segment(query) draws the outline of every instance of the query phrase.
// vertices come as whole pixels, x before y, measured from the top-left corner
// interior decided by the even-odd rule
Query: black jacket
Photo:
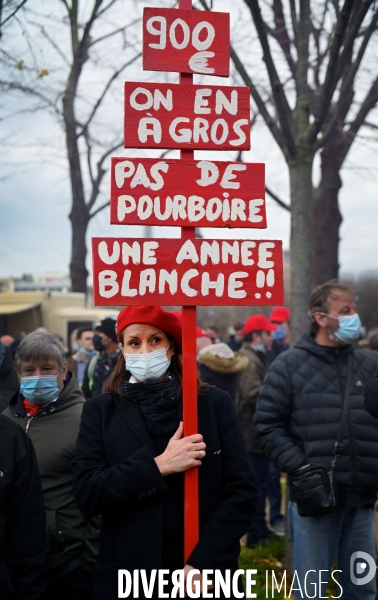
[[[0,415],[0,589],[0,599],[5,600],[11,599],[11,588],[13,588],[12,600],[38,600],[45,587],[43,573],[47,552],[47,544],[45,536],[45,513],[41,486],[33,444],[20,427],[5,416]]]
[[[365,405],[367,411],[374,417],[378,418],[378,376],[377,376],[370,380],[366,387],[365,392],[365,396],[366,400]]]
[[[8,405],[11,398],[19,389],[19,383],[16,371],[13,362],[11,351],[0,341],[0,412],[2,412]]]
[[[163,520],[165,480],[157,467],[154,458],[158,453],[146,428],[137,404],[131,401],[123,400],[118,396],[101,395],[87,402],[84,407],[77,445],[77,454],[74,464],[74,494],[79,507],[87,516],[102,515],[99,559],[95,571],[95,600],[115,600],[117,596],[117,569],[146,569],[147,573],[160,567],[163,538],[162,524]],[[239,540],[248,528],[253,516],[257,493],[254,475],[233,403],[227,394],[215,388],[209,388],[198,397],[199,420],[198,431],[202,434],[207,445],[205,457],[199,470],[200,512],[200,540],[186,562],[199,569],[238,569]]]
[[[46,533],[49,544],[49,551],[46,568],[48,579],[56,579],[81,566],[92,572],[98,551],[98,541],[99,523],[90,522],[78,509],[72,493],[72,463],[76,450],[76,443],[84,401],[83,395],[73,374],[68,373],[67,381],[57,400],[40,409],[31,420],[26,414],[22,401],[21,393],[13,397],[9,407],[4,413],[26,430],[35,447],[42,486],[46,513]]]
[[[378,423],[364,408],[364,389],[369,380],[378,372],[376,363],[362,351],[350,345],[339,347],[319,346],[310,334],[303,334],[293,348],[278,356],[272,365],[261,390],[254,421],[256,432],[260,445],[279,470],[290,473],[307,463],[320,463],[330,467],[334,445],[337,438],[341,417],[348,366],[348,356],[352,353],[352,373],[347,422],[343,437],[343,448],[335,469],[336,481],[342,493],[341,501],[344,505],[353,506],[374,502],[378,488]],[[338,366],[343,380],[343,390],[340,383]]]

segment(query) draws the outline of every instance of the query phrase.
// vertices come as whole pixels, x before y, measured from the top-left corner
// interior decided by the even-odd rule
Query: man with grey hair
[[[46,533],[50,548],[46,566],[47,586],[43,600],[67,600],[90,600],[92,596],[94,562],[97,557],[97,540],[98,530],[80,513],[72,494],[72,462],[76,452],[76,443],[84,400],[83,395],[73,374],[68,372],[64,347],[56,337],[48,333],[34,332],[24,338],[17,349],[16,366],[20,380],[20,392],[11,399],[9,407],[4,413],[23,428],[33,442],[36,452],[46,511]]]
[[[377,364],[365,353],[352,344],[359,336],[361,327],[352,290],[335,279],[314,288],[308,306],[312,331],[303,334],[292,348],[279,355],[271,366],[260,391],[254,421],[258,444],[279,470],[288,473],[291,498],[288,511],[294,553],[293,564],[296,575],[295,598],[311,597],[326,598],[326,589],[333,562],[337,558],[337,579],[342,597],[351,600],[376,600],[376,584],[374,524],[375,513],[374,506],[378,489],[378,421],[369,415],[364,406],[364,387],[377,372]],[[329,501],[325,511],[320,492],[329,490],[332,479],[339,494],[333,495],[334,505]],[[294,484],[308,487],[311,497],[296,495]],[[323,485],[314,485],[314,472],[323,473]],[[314,507],[316,496],[320,500]],[[330,469],[334,473],[329,480]]]

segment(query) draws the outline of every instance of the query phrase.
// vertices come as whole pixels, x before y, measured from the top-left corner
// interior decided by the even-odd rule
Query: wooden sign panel
[[[132,82],[125,82],[125,93],[124,145],[128,148],[156,148],[179,149],[224,150],[250,150],[250,112],[249,87],[209,86]]]
[[[168,71],[187,73],[195,73],[225,77],[229,77],[230,47],[230,18],[228,13],[173,9],[145,8],[143,18],[143,70]]]
[[[111,224],[189,226],[266,228],[265,197],[265,166],[262,162],[254,164],[203,160],[186,160],[113,157],[111,167]]]
[[[134,305],[147,304],[158,305],[278,305],[283,303],[283,265],[281,241],[249,240],[209,240],[105,238],[92,238],[94,289],[94,302],[95,306]]]

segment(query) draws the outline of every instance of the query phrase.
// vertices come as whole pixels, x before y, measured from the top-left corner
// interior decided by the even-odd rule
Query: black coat
[[[19,383],[16,371],[13,362],[11,351],[5,345],[0,342],[0,412],[2,412],[8,405],[11,398],[19,389]]]
[[[352,376],[346,427],[343,436],[343,447],[335,468],[335,477],[342,496],[343,505],[355,506],[374,502],[378,488],[378,421],[369,415],[364,406],[364,387],[378,371],[376,362],[364,352],[350,345],[339,347],[320,346],[310,334],[303,334],[293,348],[278,356],[270,368],[260,393],[254,420],[256,433],[261,447],[279,470],[290,473],[307,463],[322,464],[329,468],[331,464],[334,445],[337,438],[341,418],[348,367],[348,356],[352,355]],[[340,369],[343,385],[342,390],[338,373]]]
[[[145,425],[138,407],[134,402],[107,395],[102,395],[89,400],[84,407],[77,445],[77,456],[74,462],[74,493],[79,508],[89,516],[101,514],[102,520],[99,557],[95,572],[95,600],[115,600],[117,596],[117,569],[146,569],[147,573],[160,567],[163,538],[162,523],[163,518],[165,482],[153,458],[158,454]],[[200,540],[186,563],[200,569],[238,569],[239,539],[247,529],[253,517],[257,494],[255,479],[233,402],[227,394],[215,388],[208,388],[198,399],[199,421],[198,431],[203,435],[207,453],[199,470],[200,510]]]
[[[45,580],[43,574],[48,549],[45,534],[45,512],[42,491],[33,444],[21,427],[3,415],[0,415],[0,567],[0,600],[38,600],[45,587]],[[15,589],[11,597],[11,586]]]

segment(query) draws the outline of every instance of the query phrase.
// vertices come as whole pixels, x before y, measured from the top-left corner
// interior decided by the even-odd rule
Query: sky
[[[68,272],[71,234],[68,216],[70,209],[70,186],[64,152],[64,141],[61,130],[53,120],[41,114],[19,113],[17,103],[3,98],[0,106],[1,134],[10,144],[0,163],[0,277],[18,277],[25,273]],[[340,232],[340,255],[341,273],[356,275],[377,270],[378,244],[377,226],[378,206],[377,200],[378,146],[363,138],[354,145],[341,174],[343,185],[340,195],[340,205],[343,221]],[[249,162],[264,162],[266,166],[266,184],[289,204],[289,184],[287,167],[279,150],[264,125],[259,122],[251,131],[251,151],[244,154],[243,159]],[[267,196],[268,229],[247,232],[243,229],[201,229],[201,234],[205,239],[223,238],[282,239],[284,249],[289,249],[290,229],[290,214],[281,208]],[[105,209],[92,220],[87,235],[88,247],[91,236],[140,237],[144,234],[143,228],[110,225],[109,209]],[[213,0],[214,10],[230,10],[235,30],[232,35],[236,38],[243,10],[236,3],[226,0]],[[12,30],[14,52],[26,61],[30,60],[30,53],[25,45],[20,26]],[[153,227],[152,237],[180,237],[179,228]],[[219,160],[235,160],[235,153],[196,152],[196,158],[211,158]],[[113,126],[122,134],[122,106],[119,102],[107,110],[114,112]],[[151,78],[151,74],[142,72],[140,61],[128,73],[128,79],[144,81]],[[139,1],[137,11],[145,4],[167,5],[167,2],[146,2]],[[214,83],[233,84],[232,80],[214,78]],[[130,35],[136,36],[141,24],[136,23]],[[318,159],[313,170],[315,183],[318,175]],[[109,175],[104,186],[104,198],[109,190]],[[120,151],[115,156],[130,155],[130,151]],[[2,41],[5,46],[10,38],[5,34]],[[46,1],[39,0],[43,9],[47,7]],[[123,81],[119,79],[118,86],[121,94]],[[169,154],[171,158],[178,157],[177,152]],[[89,254],[87,263],[90,270],[91,258]],[[261,60],[260,55],[256,53],[255,60]],[[155,72],[151,79],[158,80]],[[144,155],[155,156],[152,151]],[[12,113],[12,118],[2,118]]]

